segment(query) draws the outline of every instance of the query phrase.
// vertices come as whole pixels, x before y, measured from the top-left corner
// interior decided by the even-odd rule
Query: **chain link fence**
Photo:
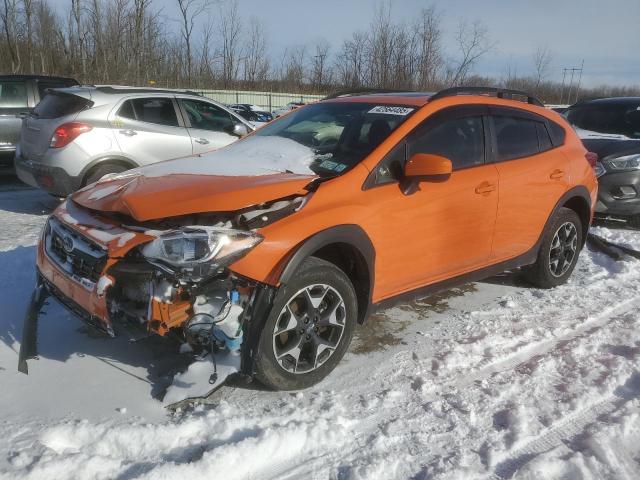
[[[291,102],[299,102],[310,103],[324,98],[324,95],[314,95],[287,93],[261,92],[249,91],[224,90],[193,90],[204,96],[224,104],[233,104],[240,103],[256,105],[270,112]]]

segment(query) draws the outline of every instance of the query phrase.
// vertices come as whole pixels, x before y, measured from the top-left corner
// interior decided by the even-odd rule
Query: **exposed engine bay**
[[[78,207],[69,199],[49,220],[42,235],[38,265],[42,293],[34,297],[39,303],[35,309],[31,308],[25,320],[25,332],[36,329],[27,327],[29,322],[36,322],[42,295],[52,295],[92,325],[114,337],[120,330],[141,335],[171,335],[188,344],[198,360],[208,362],[213,373],[205,379],[209,390],[217,388],[234,369],[250,377],[253,350],[251,338],[247,341],[248,331],[260,332],[259,328],[249,329],[249,322],[259,322],[267,313],[275,288],[233,274],[227,267],[263,240],[256,230],[299,210],[307,200],[305,196],[296,196],[226,214],[205,213],[142,223],[121,216],[89,211]],[[35,345],[25,345],[21,357],[21,371],[27,372],[26,359],[37,355]],[[229,367],[225,376],[218,376],[216,361],[220,355],[229,355],[237,359],[221,361]],[[60,270],[67,276],[61,279]]]

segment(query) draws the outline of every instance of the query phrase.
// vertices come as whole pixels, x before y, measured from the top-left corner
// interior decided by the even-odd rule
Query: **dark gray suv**
[[[6,75],[0,77],[0,168],[13,167],[14,153],[19,139],[22,120],[46,94],[47,89],[73,86],[78,85],[77,81],[71,78],[28,75]]]

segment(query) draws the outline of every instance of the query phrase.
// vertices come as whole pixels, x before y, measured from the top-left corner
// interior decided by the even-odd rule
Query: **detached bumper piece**
[[[25,315],[23,326],[22,338],[19,352],[18,371],[28,375],[28,369],[27,360],[37,358],[37,341],[38,319],[41,309],[48,295],[46,288],[42,283],[39,276],[37,284],[32,294],[29,306]]]

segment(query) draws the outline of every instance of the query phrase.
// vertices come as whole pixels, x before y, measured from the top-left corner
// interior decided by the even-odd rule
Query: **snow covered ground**
[[[167,369],[181,357],[163,342],[130,343],[125,339],[108,340],[91,334],[82,323],[52,301],[40,323],[39,361],[31,361],[29,377],[16,372],[22,318],[34,281],[34,244],[45,217],[56,201],[35,190],[0,188],[0,357],[0,479],[337,479],[619,479],[634,479],[640,477],[640,262],[630,258],[616,263],[602,253],[585,250],[569,285],[550,291],[535,290],[521,283],[516,275],[504,275],[382,313],[361,328],[350,352],[330,378],[314,388],[298,393],[267,392],[249,388],[224,387],[204,405],[170,415],[153,396],[168,384]],[[640,249],[640,232],[596,228],[598,234]]]

